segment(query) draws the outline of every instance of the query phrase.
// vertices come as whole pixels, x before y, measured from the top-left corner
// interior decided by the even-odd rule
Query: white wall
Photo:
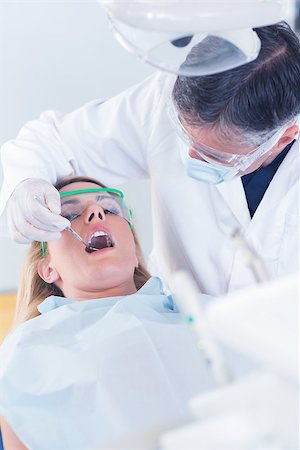
[[[72,0],[4,1],[0,2],[0,145],[8,139],[15,137],[21,126],[30,119],[35,118],[45,109],[53,109],[66,112],[76,108],[86,102],[98,97],[109,97],[144,78],[151,73],[152,69],[124,50],[114,39],[108,27],[104,12],[94,0],[80,2]],[[148,254],[151,247],[151,236],[150,199],[148,182],[133,182],[124,189],[129,197],[137,218],[137,226],[145,254]],[[0,238],[0,292],[16,288],[21,264],[26,246],[15,244],[4,238]],[[0,180],[2,184],[2,173]]]

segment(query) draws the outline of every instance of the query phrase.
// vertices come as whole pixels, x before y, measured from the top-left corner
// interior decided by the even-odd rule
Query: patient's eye
[[[109,208],[111,209],[104,209],[104,213],[107,214],[120,215],[120,211],[115,208],[116,209],[112,208]]]
[[[64,199],[64,200],[61,205],[61,215],[70,221],[74,220],[81,215],[82,212],[84,208],[82,203],[80,199],[72,198],[72,197],[69,199]]]
[[[122,215],[121,209],[119,205],[115,199],[109,196],[102,196],[104,195],[97,197],[97,203],[101,206],[105,213],[105,214]]]
[[[66,214],[62,217],[65,217],[67,220],[72,221],[76,219],[76,218],[80,216],[80,214],[74,213],[68,213],[70,214]]]

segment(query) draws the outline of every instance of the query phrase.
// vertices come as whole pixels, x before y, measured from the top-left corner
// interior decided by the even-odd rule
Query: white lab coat
[[[238,228],[244,233],[249,243],[263,260],[271,278],[299,270],[299,142],[295,143],[279,168],[268,188],[254,216],[251,220],[242,183],[239,178],[217,185],[206,184],[188,177],[180,157],[180,141],[169,122],[166,105],[175,80],[174,76],[158,73],[106,102],[96,100],[71,113],[64,115],[46,111],[39,120],[29,122],[21,131],[16,140],[6,143],[2,150],[2,162],[5,177],[1,196],[0,213],[4,209],[6,201],[18,182],[30,177],[44,178],[52,183],[64,176],[74,174],[84,174],[95,177],[111,187],[135,178],[151,178],[154,247],[150,258],[152,271],[166,281],[170,279],[170,272],[179,269],[188,269],[194,276],[202,292],[212,295],[219,295],[254,282],[254,276],[246,264],[241,253],[230,240],[229,235]],[[137,216],[143,211],[136,211]]]

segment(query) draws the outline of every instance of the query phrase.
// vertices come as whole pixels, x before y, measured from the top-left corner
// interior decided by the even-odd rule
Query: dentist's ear
[[[55,269],[47,257],[46,259],[41,260],[38,262],[37,271],[40,277],[49,284],[57,282],[60,278],[59,274],[56,269]]]
[[[280,139],[277,145],[280,149],[281,150],[282,150],[289,144],[294,140],[299,132],[299,128],[297,124],[295,123],[294,123],[286,129],[285,133],[283,135]]]

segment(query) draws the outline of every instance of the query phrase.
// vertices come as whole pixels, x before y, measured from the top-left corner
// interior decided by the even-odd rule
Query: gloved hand
[[[18,184],[8,201],[6,206],[8,227],[11,238],[16,242],[21,243],[29,243],[34,240],[39,241],[47,241],[59,239],[61,235],[60,231],[64,230],[66,227],[70,226],[70,222],[66,219],[60,216],[61,209],[59,193],[54,187],[44,180],[31,178],[25,180]]]

